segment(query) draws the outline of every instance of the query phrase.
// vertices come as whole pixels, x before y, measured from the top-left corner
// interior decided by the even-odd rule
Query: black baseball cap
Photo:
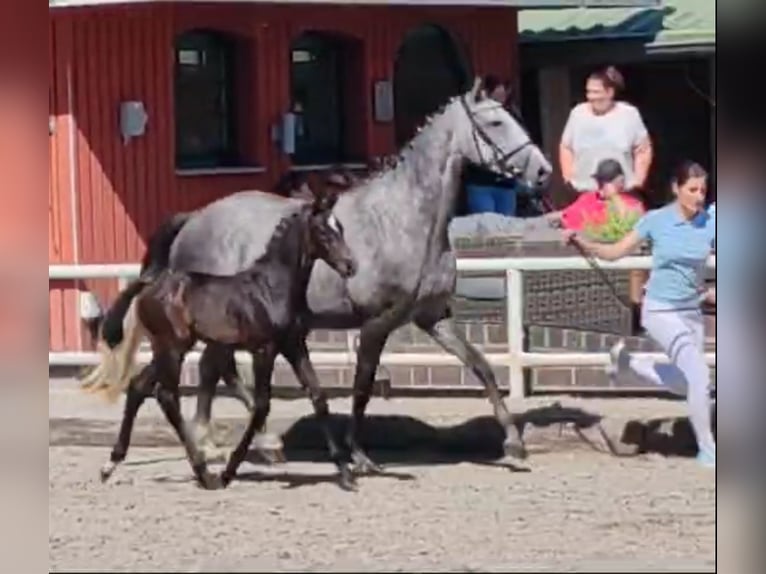
[[[597,183],[601,185],[612,182],[620,176],[624,176],[624,172],[622,166],[617,160],[611,159],[607,159],[600,161],[593,176]]]

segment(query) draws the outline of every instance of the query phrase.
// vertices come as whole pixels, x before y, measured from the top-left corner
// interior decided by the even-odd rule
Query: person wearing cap
[[[581,193],[572,204],[560,211],[554,212],[546,216],[552,223],[559,224],[563,229],[583,231],[587,223],[598,223],[606,220],[610,203],[616,205],[620,215],[625,216],[628,211],[635,211],[639,214],[643,214],[644,208],[640,201],[625,191],[625,175],[620,162],[613,159],[605,159],[599,163],[592,177],[598,186],[596,190]]]

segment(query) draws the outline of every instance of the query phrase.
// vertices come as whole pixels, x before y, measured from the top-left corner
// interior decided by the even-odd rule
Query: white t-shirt
[[[596,190],[597,186],[592,176],[599,162],[605,159],[613,159],[620,162],[626,177],[626,184],[629,189],[636,183],[633,165],[633,151],[637,144],[647,137],[648,131],[637,108],[625,102],[617,102],[610,111],[602,115],[594,114],[589,104],[585,102],[577,105],[571,111],[562,135],[562,144],[571,149],[574,155],[574,167],[573,186],[580,191]]]

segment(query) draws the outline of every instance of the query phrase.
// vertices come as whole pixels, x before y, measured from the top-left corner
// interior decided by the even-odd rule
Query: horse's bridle
[[[476,120],[476,115],[470,108],[463,94],[460,98],[461,103],[471,123],[472,129],[472,135],[481,164],[485,167],[490,167],[490,162],[485,160],[479,141],[480,138],[492,151],[494,162],[503,169],[507,169],[514,177],[518,177],[525,171],[509,164],[509,160],[516,155],[532,144],[532,139],[528,137],[526,141],[506,153],[489,135]],[[498,103],[497,107],[502,109],[502,105]],[[528,155],[526,167],[530,159]]]

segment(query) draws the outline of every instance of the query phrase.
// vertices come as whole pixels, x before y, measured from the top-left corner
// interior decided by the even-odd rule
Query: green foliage
[[[606,243],[610,243],[618,241],[631,231],[641,216],[640,212],[629,208],[625,210],[625,214],[620,213],[619,207],[615,198],[611,198],[607,207],[607,215],[604,220],[596,221],[586,221],[584,227],[584,233],[593,240]]]

